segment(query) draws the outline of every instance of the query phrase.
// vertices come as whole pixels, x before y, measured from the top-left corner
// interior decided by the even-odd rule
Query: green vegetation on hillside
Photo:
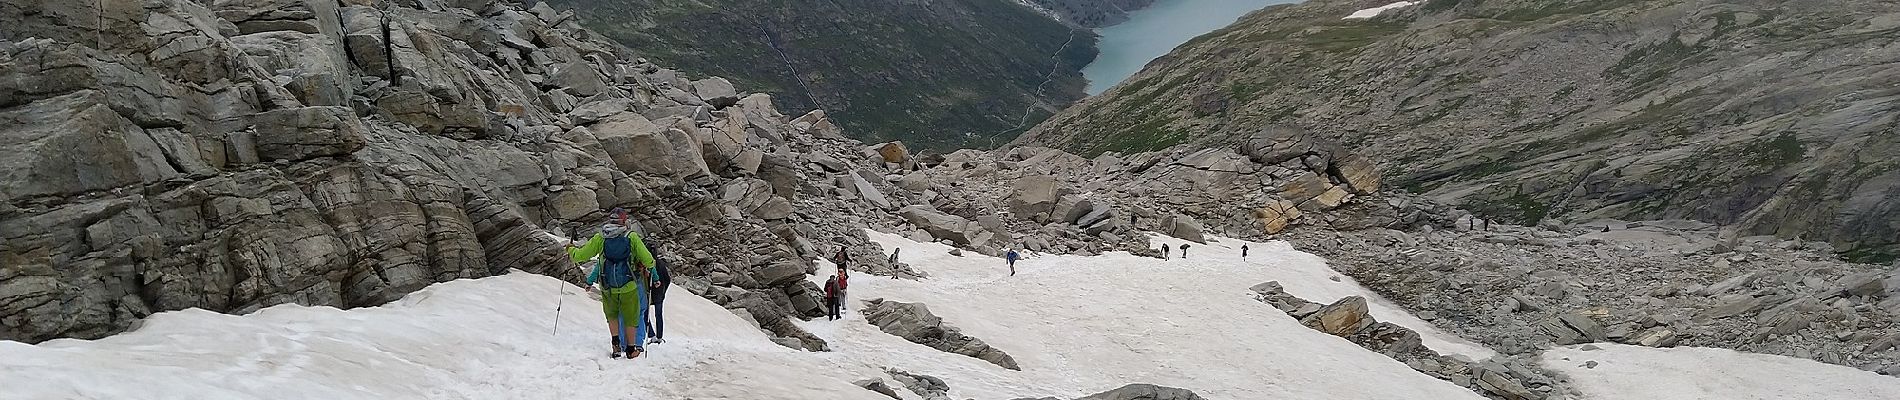
[[[942,150],[1003,144],[1081,96],[1085,82],[1078,71],[1095,57],[1093,33],[1063,25],[1009,0],[942,0],[925,4],[876,0],[554,0],[556,8],[577,8],[583,24],[661,63],[677,67],[692,77],[715,75],[731,79],[743,90],[771,93],[784,112],[794,115],[823,107],[852,135],[868,141],[903,140],[919,149]]]

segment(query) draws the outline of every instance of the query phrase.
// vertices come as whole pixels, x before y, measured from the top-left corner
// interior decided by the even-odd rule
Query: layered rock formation
[[[1693,219],[1728,226],[1744,234],[1827,241],[1855,260],[1885,263],[1900,253],[1900,164],[1888,156],[1900,150],[1894,115],[1900,115],[1900,53],[1893,50],[1900,4],[1867,0],[1739,2],[1695,0],[1487,1],[1432,0],[1367,19],[1342,20],[1353,11],[1391,2],[1364,0],[1319,0],[1269,8],[1188,43],[1112,90],[1077,104],[1028,133],[1019,144],[1064,148],[1088,156],[1108,151],[1150,151],[1185,143],[1201,146],[1236,146],[1265,124],[1290,123],[1313,128],[1318,136],[1350,145],[1387,173],[1392,184],[1507,222],[1532,225],[1546,219],[1577,222],[1606,217],[1628,220]]]
[[[895,218],[838,222],[833,213],[857,213],[863,200],[835,198],[819,183],[835,176],[811,160],[852,160],[828,165],[846,169],[873,167],[821,112],[788,121],[766,95],[742,93],[717,78],[690,82],[594,37],[567,15],[491,1],[224,1],[154,0],[140,3],[26,1],[0,4],[0,147],[7,155],[0,176],[0,319],[0,340],[35,342],[62,337],[96,338],[123,330],[152,312],[190,308],[241,313],[280,303],[352,307],[382,304],[436,281],[485,276],[518,269],[578,280],[578,271],[560,250],[561,232],[590,231],[606,207],[629,207],[689,290],[720,302],[797,347],[822,350],[826,344],[789,323],[789,318],[818,315],[817,289],[803,280],[822,247],[842,246],[867,257],[853,269],[900,275],[864,238],[862,227],[894,226]]]

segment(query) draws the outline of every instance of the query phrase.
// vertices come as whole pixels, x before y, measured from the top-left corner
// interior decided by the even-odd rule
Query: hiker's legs
[[[637,347],[644,346],[647,335],[647,326],[643,323],[645,320],[645,312],[633,313],[634,320],[629,322],[634,326],[633,333],[633,340],[629,342],[632,346]],[[648,289],[643,285],[636,288],[635,298],[632,305],[638,310],[646,310]]]
[[[1008,262],[1008,266],[1010,271],[1010,276],[1016,275],[1016,271],[1014,267],[1014,260],[1012,260]]]
[[[620,352],[627,344],[625,332],[621,323],[623,321],[622,314],[623,308],[619,298],[609,290],[602,290],[602,302],[603,312],[607,322],[611,343],[615,353]]]
[[[663,312],[663,308],[664,300],[652,302],[651,308],[652,312],[651,319],[649,324],[652,328],[652,335],[654,338],[663,339],[664,335]]]

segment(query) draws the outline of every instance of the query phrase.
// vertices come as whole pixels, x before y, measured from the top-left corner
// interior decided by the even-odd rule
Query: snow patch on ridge
[[[1386,11],[1401,8],[1409,7],[1421,3],[1413,1],[1401,1],[1374,8],[1361,9],[1341,19],[1367,19],[1375,17]]]

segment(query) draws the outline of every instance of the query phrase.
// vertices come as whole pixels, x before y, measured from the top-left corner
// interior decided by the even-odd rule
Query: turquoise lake
[[[1159,0],[1148,8],[1130,14],[1130,21],[1099,29],[1100,41],[1098,45],[1100,52],[1097,59],[1083,69],[1083,74],[1090,82],[1086,90],[1089,95],[1098,94],[1139,71],[1148,62],[1167,53],[1177,46],[1197,36],[1227,26],[1243,15],[1270,5],[1297,2],[1288,0]]]

